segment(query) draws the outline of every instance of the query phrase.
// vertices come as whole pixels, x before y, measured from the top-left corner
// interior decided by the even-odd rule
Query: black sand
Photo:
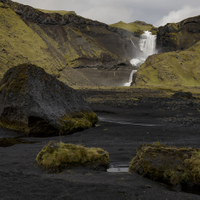
[[[174,109],[172,101],[167,108],[165,105],[170,99],[160,99],[143,100],[139,104],[131,103],[121,104],[121,101],[110,101],[105,100],[101,105],[97,101],[90,102],[94,111],[98,114],[100,120],[96,127],[67,136],[39,138],[33,137],[22,137],[22,138],[35,143],[29,144],[19,144],[5,148],[0,146],[0,199],[98,199],[139,199],[154,199],[158,200],[169,199],[175,200],[192,199],[200,199],[200,195],[196,194],[188,193],[179,189],[175,191],[163,184],[143,177],[137,174],[119,173],[110,173],[102,171],[92,171],[86,168],[82,168],[68,169],[61,173],[55,174],[45,171],[37,165],[35,159],[37,154],[48,141],[53,140],[60,141],[68,143],[81,144],[87,147],[100,147],[109,152],[111,165],[116,166],[121,164],[127,166],[136,153],[136,148],[142,143],[160,142],[167,145],[200,148],[199,114],[198,107],[198,101],[188,100],[178,100],[177,105],[181,105],[179,109]],[[17,133],[0,128],[0,137],[18,137],[21,133]],[[97,93],[85,92],[85,99]],[[99,96],[105,92],[98,92]],[[117,95],[113,92],[114,99]],[[188,191],[195,193],[199,191]],[[188,106],[184,106],[187,102]],[[193,102],[193,105],[188,103]]]

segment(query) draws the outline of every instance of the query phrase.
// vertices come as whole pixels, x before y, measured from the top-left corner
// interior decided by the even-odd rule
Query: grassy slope
[[[66,66],[67,62],[61,50],[60,52],[58,48],[58,43],[46,35],[44,33],[45,41],[32,29],[24,23],[21,19],[11,8],[7,6],[5,7],[3,3],[0,3],[0,80],[6,71],[10,68],[19,64],[24,63],[31,63],[41,67],[45,69],[49,73],[61,78],[61,80],[71,85],[87,85],[91,83],[81,74]],[[74,78],[70,80],[68,74]],[[54,48],[50,50],[50,44]],[[57,49],[57,53],[55,53],[54,49]]]
[[[55,13],[59,13],[60,15],[73,14],[77,14],[73,11],[69,11],[61,10],[51,10],[37,9],[44,13],[50,13],[48,14]]]
[[[156,29],[153,25],[145,23],[145,22],[136,21],[131,23],[127,23],[120,21],[120,22],[110,25],[110,26],[118,28],[121,28],[133,33],[138,33],[140,35],[145,31],[150,31],[154,34],[156,34]]]
[[[146,85],[150,86],[154,85],[159,86],[200,86],[200,68],[199,70],[200,60],[199,54],[200,48],[200,41],[188,49],[183,51],[171,52],[150,56],[144,64],[140,67],[138,71],[138,75],[136,79],[136,85],[139,86]]]

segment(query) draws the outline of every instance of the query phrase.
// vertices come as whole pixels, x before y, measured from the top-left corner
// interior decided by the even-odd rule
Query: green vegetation
[[[47,69],[52,74],[51,70],[53,70],[55,64],[60,66],[60,63],[55,63],[55,61],[48,51],[48,47],[41,37],[23,22],[19,16],[10,8],[4,8],[0,7],[1,28],[0,35],[0,62],[1,66],[0,79],[2,78],[4,73],[10,68],[16,65],[23,63],[31,63]],[[64,66],[61,67],[64,68]]]
[[[0,121],[0,127],[6,128],[12,130],[20,132],[22,132],[28,135],[30,130],[30,126],[29,128],[28,124],[22,122],[10,120],[6,119],[6,120],[1,118]]]
[[[37,163],[47,170],[55,171],[56,172],[70,167],[79,166],[84,166],[89,165],[93,167],[94,169],[99,166],[102,166],[106,168],[109,166],[109,153],[100,148],[87,148],[81,145],[67,144],[60,142],[60,143],[52,141],[50,141],[39,153],[36,158]]]
[[[89,113],[83,112],[79,112],[81,113],[72,114],[68,116],[65,116],[61,118],[61,123],[60,132],[63,133],[70,133],[74,132],[78,130],[83,130],[91,127],[95,125],[94,124],[98,122],[98,118],[96,114],[93,112]]]
[[[51,10],[37,9],[40,11],[44,13],[53,14],[57,13],[61,15],[67,15],[72,14],[76,15],[77,14],[73,11],[69,11],[59,10]]]
[[[191,87],[200,86],[200,81],[199,83],[200,75],[200,71],[199,66],[200,60],[199,56],[200,46],[200,41],[188,49],[183,51],[171,52],[154,55],[148,57],[145,63],[141,65],[137,73],[136,84],[138,86],[146,85],[151,86],[162,86],[166,87],[187,86]]]
[[[0,5],[0,56],[0,80],[7,70],[12,67],[24,63],[31,63],[43,68],[46,72],[55,76],[63,81],[69,85],[91,85],[90,81],[81,74],[71,69],[67,66],[67,62],[65,58],[65,54],[61,48],[59,42],[54,39],[47,34],[39,25],[32,23],[25,23],[13,10],[18,4],[12,6],[12,8],[2,3]],[[68,76],[68,70],[71,73]],[[73,79],[70,77],[73,76]],[[67,44],[64,46],[68,46]]]
[[[194,185],[199,183],[200,179],[200,149],[186,148],[184,147],[180,148],[172,147],[168,147],[157,142],[153,144],[143,144],[138,147],[136,157],[130,162],[129,172],[136,172],[150,178],[154,180],[158,180],[169,184],[174,186],[183,184]]]
[[[12,146],[18,144],[29,144],[34,142],[30,142],[26,140],[15,138],[0,138],[0,147],[7,147]]]
[[[157,31],[157,30],[153,25],[145,23],[145,22],[140,21],[136,21],[131,23],[127,23],[120,21],[120,22],[110,25],[112,27],[121,28],[133,33],[138,33],[139,35],[143,34],[144,31],[151,31],[153,35],[156,35]]]

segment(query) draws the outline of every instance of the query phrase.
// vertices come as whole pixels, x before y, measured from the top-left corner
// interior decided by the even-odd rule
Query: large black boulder
[[[31,135],[46,136],[64,134],[69,134],[78,130],[82,130],[93,126],[98,120],[96,114],[92,111],[79,93],[62,82],[61,82],[51,75],[46,73],[42,68],[29,64],[23,64],[12,68],[7,71],[0,83],[0,126]]]

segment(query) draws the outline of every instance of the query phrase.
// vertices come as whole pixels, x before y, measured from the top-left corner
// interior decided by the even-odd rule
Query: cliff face
[[[198,17],[194,17],[186,19],[178,23],[170,23],[164,26],[162,26],[158,28],[157,37],[157,48],[158,48],[160,52],[166,52],[180,50],[184,50],[190,47],[200,40],[200,16],[196,16]]]
[[[158,27],[157,38],[157,47],[160,53],[160,54],[150,56],[143,65],[139,68],[135,82],[137,86],[145,85],[170,86],[200,86],[200,71],[199,67],[200,59],[199,55],[200,49],[200,16],[196,17],[189,18],[177,23],[172,23],[162,27]]]
[[[3,67],[0,77],[1,78],[7,69],[20,63],[32,63],[42,67],[49,73],[54,75],[61,80],[71,85],[87,85],[92,84],[87,78],[77,71],[74,75],[74,70],[69,67],[78,68],[96,68],[102,70],[117,70],[128,71],[127,74],[131,71],[131,65],[125,61],[131,59],[134,55],[135,50],[130,40],[132,33],[125,30],[112,27],[100,22],[94,21],[78,16],[73,12],[53,12],[35,9],[31,7],[16,3],[9,0],[0,0],[1,29],[0,38],[1,51],[0,54],[0,61]]]

